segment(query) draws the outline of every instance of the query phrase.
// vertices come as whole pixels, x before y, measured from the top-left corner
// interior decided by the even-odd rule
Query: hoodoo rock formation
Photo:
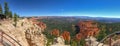
[[[64,31],[61,35],[64,39],[65,40],[69,42],[70,42],[70,33],[68,31]]]
[[[76,34],[76,39],[79,40],[82,38],[85,38],[90,36],[94,36],[99,33],[99,30],[97,26],[97,23],[96,23],[92,21],[81,21],[77,24],[76,28],[78,29],[76,30],[78,34]]]
[[[51,35],[57,36],[58,38],[59,34],[59,30],[57,29],[53,29],[55,30],[51,31]]]
[[[46,27],[46,24],[42,22],[38,22],[37,20],[39,19],[33,18],[30,19],[33,23],[34,24],[38,25],[41,29],[42,33]]]

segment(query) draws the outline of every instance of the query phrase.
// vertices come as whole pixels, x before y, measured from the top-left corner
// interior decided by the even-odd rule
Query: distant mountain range
[[[75,17],[76,18],[84,19],[89,20],[94,20],[99,22],[112,23],[116,23],[120,22],[120,18],[111,18],[99,17],[94,17],[82,16],[77,17],[79,16]]]
[[[81,20],[79,21],[84,20],[92,20],[100,22],[111,23],[116,23],[120,22],[120,18],[111,18],[99,17],[94,17],[82,16],[38,16],[40,17],[36,17],[34,18],[47,19],[58,19],[59,20],[64,19],[71,20],[72,18],[72,21],[75,21],[78,20],[76,21]]]

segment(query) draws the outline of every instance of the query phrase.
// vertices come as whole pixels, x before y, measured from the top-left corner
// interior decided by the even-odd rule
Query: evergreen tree
[[[12,18],[13,16],[12,17],[12,13],[13,12],[9,11],[8,17]]]
[[[85,39],[81,39],[79,44],[77,45],[80,46],[85,46]]]
[[[15,22],[14,26],[16,27],[17,23],[17,19],[18,19],[16,12],[14,15],[14,24]]]
[[[73,46],[77,46],[77,42],[74,40],[72,40],[70,45]]]
[[[102,28],[97,37],[98,41],[100,41],[104,38],[105,38],[106,35],[107,37],[106,30],[106,26],[104,25],[102,25]]]
[[[3,14],[3,12],[1,4],[0,5],[0,14]]]
[[[9,10],[8,3],[6,1],[4,4],[4,11],[5,9],[4,14],[7,16],[5,17],[10,17],[8,16],[9,14]]]

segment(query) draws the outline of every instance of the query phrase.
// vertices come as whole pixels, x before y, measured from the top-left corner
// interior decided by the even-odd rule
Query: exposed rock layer
[[[86,38],[90,36],[94,36],[98,34],[99,32],[98,26],[96,22],[90,21],[81,21],[77,24],[76,29],[78,30],[76,30],[78,34],[76,34],[76,38],[78,41],[82,39],[80,38]]]
[[[38,26],[37,24],[34,23],[32,20],[28,20],[28,19],[22,19],[17,21],[17,26],[16,27],[14,26],[14,22],[12,20],[5,20],[5,21],[2,21],[0,22],[1,25],[0,25],[0,29],[5,32],[6,34],[9,34],[9,36],[11,36],[13,38],[18,41],[17,42],[19,42],[22,46],[45,46],[46,43],[46,37],[42,34],[42,31],[43,29],[42,28],[44,28],[44,26],[42,26],[42,25],[45,25],[42,23],[42,25],[41,25],[40,22]],[[41,27],[43,27],[41,28]]]

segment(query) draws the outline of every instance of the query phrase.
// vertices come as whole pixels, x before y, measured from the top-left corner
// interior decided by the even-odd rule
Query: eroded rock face
[[[44,28],[45,29],[47,27],[43,28],[43,26],[45,26],[45,25],[41,25],[44,24],[43,22],[42,24],[39,23],[37,23],[37,21],[36,21],[36,24],[35,21],[34,22],[32,20],[31,23],[32,25],[30,26],[31,27],[26,30],[25,34],[27,41],[30,46],[45,46],[46,45],[46,37],[42,33]],[[39,24],[39,25],[38,24]]]
[[[64,43],[65,41],[63,37],[61,35],[60,37],[54,38],[54,43],[50,46],[71,46],[69,45],[65,45]]]
[[[46,27],[46,24],[42,23],[44,22],[40,22],[37,24],[40,28],[41,26],[41,31],[43,32]]]
[[[94,36],[98,34],[99,32],[99,30],[97,26],[97,23],[92,21],[81,21],[77,24],[76,28],[77,30],[75,31],[79,31],[77,33],[79,34],[76,35],[76,39],[79,40],[82,38],[86,38],[90,36]]]
[[[40,27],[42,32],[43,32],[46,27],[46,24],[42,22],[38,22],[37,20],[39,19],[36,18],[32,18],[29,20],[31,20],[33,24],[35,24]]]
[[[82,36],[82,35],[83,34],[80,33],[76,34],[75,38],[76,36],[76,41],[77,41],[81,40]]]
[[[64,31],[61,35],[64,39],[65,40],[69,42],[70,42],[70,33],[68,31]]]
[[[64,45],[65,45],[64,42],[64,40],[62,36],[59,37],[55,38],[54,39],[54,43],[52,44]]]
[[[59,36],[59,30],[57,29],[53,29],[53,31],[51,31],[51,35],[53,35],[57,37]]]
[[[112,46],[120,46],[120,39],[117,40],[112,43]]]
[[[90,37],[85,39],[86,43],[87,46],[110,46],[103,43],[98,42],[95,37],[90,36]],[[99,44],[98,45],[98,43],[99,43]]]
[[[26,30],[25,34],[27,41],[28,42],[30,46],[45,46],[46,42],[45,44],[45,39],[46,39],[44,35],[42,33],[38,27],[38,29],[36,28],[32,28],[34,29],[30,29]]]
[[[41,26],[39,26],[31,20],[26,19],[22,19],[17,21],[17,25],[15,28],[14,24],[13,26],[14,22],[10,20],[9,21],[5,21],[1,22],[0,29],[3,30],[6,34],[10,34],[8,35],[12,37],[19,42],[22,46],[45,46],[46,42],[46,37],[42,34],[42,30]]]

